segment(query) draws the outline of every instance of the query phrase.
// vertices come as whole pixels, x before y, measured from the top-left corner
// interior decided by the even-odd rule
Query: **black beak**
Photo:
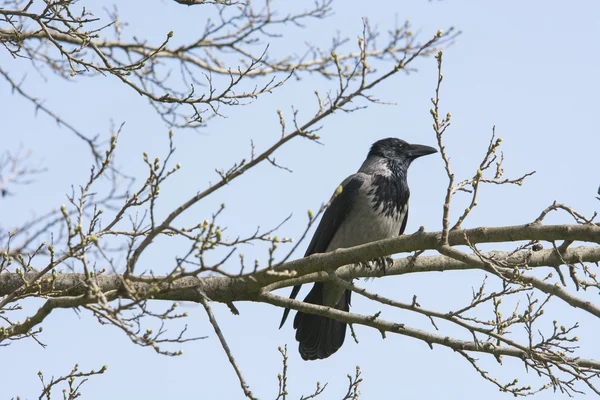
[[[412,145],[409,145],[407,153],[411,159],[415,159],[419,157],[435,153],[438,151],[434,148],[429,146],[414,144],[410,144]]]

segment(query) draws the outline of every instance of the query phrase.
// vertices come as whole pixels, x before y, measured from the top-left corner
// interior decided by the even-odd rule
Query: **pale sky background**
[[[374,0],[366,2],[337,0],[332,18],[307,22],[307,29],[285,28],[286,38],[271,40],[271,52],[282,55],[291,48],[301,53],[304,39],[326,47],[338,29],[353,45],[362,29],[362,16],[383,31],[408,18],[424,40],[439,30],[454,26],[463,33],[445,53],[442,111],[452,111],[453,118],[446,142],[458,179],[470,177],[481,159],[494,123],[503,142],[506,175],[515,177],[531,170],[538,171],[523,187],[483,187],[477,208],[465,223],[466,227],[529,223],[555,199],[589,215],[598,208],[598,124],[600,5],[597,1],[413,1],[409,2]],[[294,171],[293,175],[265,164],[193,208],[180,222],[205,220],[223,201],[228,206],[221,221],[232,235],[251,233],[257,225],[270,228],[293,212],[293,219],[283,227],[280,236],[298,236],[305,226],[307,209],[317,209],[341,181],[360,166],[372,141],[393,135],[414,143],[435,144],[429,111],[436,78],[434,58],[417,60],[418,73],[393,77],[374,91],[376,96],[397,105],[375,106],[350,114],[341,113],[325,120],[321,133],[324,147],[298,139],[277,153],[276,159]],[[357,326],[360,345],[348,338],[340,351],[325,361],[305,362],[298,355],[290,321],[281,331],[277,329],[282,311],[266,304],[237,304],[242,314],[234,317],[224,305],[214,304],[214,311],[252,391],[262,399],[275,398],[281,359],[276,346],[289,346],[289,388],[291,400],[312,392],[317,381],[329,384],[321,399],[340,399],[347,390],[347,376],[360,364],[364,380],[360,388],[364,399],[506,399],[513,396],[500,393],[457,354],[437,346],[432,350],[423,342],[391,334],[383,341],[379,333]],[[86,311],[79,316],[71,310],[57,310],[43,323],[45,350],[32,341],[18,341],[2,349],[0,398],[38,398],[41,386],[36,375],[40,369],[48,376],[65,374],[77,362],[84,371],[108,365],[107,374],[92,379],[83,387],[84,399],[243,399],[236,377],[201,307],[194,304],[184,304],[190,334],[209,339],[184,344],[182,357],[167,358],[133,345],[117,328],[99,325]],[[306,76],[247,106],[224,110],[228,118],[215,120],[199,132],[176,130],[176,162],[182,162],[182,171],[161,188],[163,214],[217,179],[214,167],[226,167],[248,154],[251,137],[261,150],[280,135],[276,109],[291,117],[293,105],[304,121],[315,111],[314,91],[335,90],[337,82]],[[15,61],[0,50],[0,64],[16,78],[28,74],[24,89],[46,100],[45,104],[87,134],[109,137],[111,123],[126,123],[119,141],[117,165],[138,177],[143,171],[142,152],[164,157],[167,129],[145,100],[112,76],[64,82],[49,74],[46,82],[23,60]],[[24,145],[48,170],[34,185],[15,188],[16,196],[0,199],[0,220],[3,229],[66,202],[65,194],[88,178],[90,159],[86,146],[42,114],[35,116],[31,103],[11,93],[6,81],[0,78],[0,132],[2,151]],[[358,284],[408,303],[416,293],[422,306],[447,311],[470,300],[472,286],[478,286],[484,273],[474,272],[391,277]],[[209,7],[185,7],[168,0],[118,3],[122,19],[129,22],[128,32],[158,43],[172,29],[177,44],[201,32]],[[426,157],[415,162],[410,171],[411,202],[407,233],[424,226],[427,231],[439,231],[446,179],[440,157]],[[581,357],[600,359],[600,348],[595,342],[600,323],[582,312],[555,305],[551,318],[566,324],[580,321]],[[168,241],[161,239],[143,256],[138,267],[159,274],[170,270],[175,255]],[[383,317],[431,331],[427,319],[388,309],[354,295],[353,311],[372,314],[384,309]],[[492,357],[478,354],[484,366],[505,382],[518,376],[521,384],[540,382],[517,361],[506,360],[500,369]],[[283,11],[308,7],[312,1],[274,1],[274,7]],[[248,259],[267,257],[263,248],[243,248]],[[105,2],[81,2],[101,14]],[[464,197],[455,200],[456,212],[466,205]],[[540,399],[554,397],[551,390],[536,396]],[[457,333],[440,325],[440,334]],[[566,218],[552,217],[550,222],[569,222]]]

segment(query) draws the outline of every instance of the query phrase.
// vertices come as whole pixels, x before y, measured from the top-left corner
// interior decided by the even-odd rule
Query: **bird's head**
[[[386,138],[378,141],[373,144],[367,157],[380,157],[388,161],[394,162],[407,168],[414,159],[437,152],[435,148],[428,146],[416,144],[410,144],[398,138]]]

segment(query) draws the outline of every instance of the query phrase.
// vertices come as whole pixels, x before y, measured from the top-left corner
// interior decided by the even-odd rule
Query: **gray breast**
[[[373,194],[369,194],[370,183],[368,180],[359,190],[359,192],[351,209],[332,239],[327,249],[329,251],[341,248],[347,248],[387,238],[398,236],[402,222],[407,211],[407,205],[405,204],[401,207],[400,212],[390,214],[384,211],[384,204],[380,204],[376,207],[376,201]]]

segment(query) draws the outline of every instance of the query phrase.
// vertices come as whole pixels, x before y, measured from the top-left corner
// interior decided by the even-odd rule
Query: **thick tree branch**
[[[151,295],[156,299],[200,302],[197,287],[212,300],[226,303],[234,301],[251,300],[265,287],[271,290],[303,283],[329,279],[325,271],[332,270],[345,266],[336,272],[342,279],[383,276],[382,271],[351,265],[352,263],[393,254],[393,249],[400,248],[408,252],[410,247],[425,250],[430,242],[434,248],[441,232],[428,234],[418,233],[321,254],[316,254],[248,275],[236,277],[186,277],[177,279],[162,277],[144,277],[132,276],[128,278],[138,294],[150,293],[154,284],[158,284],[161,290]],[[399,275],[408,273],[439,272],[454,270],[483,269],[479,264],[471,265],[447,256],[439,255],[395,259],[393,265],[386,269],[385,275]],[[532,267],[555,266],[563,262],[553,249],[535,252],[525,251],[514,253],[494,251],[482,255],[512,265]],[[84,274],[60,273],[49,282],[40,281],[41,290],[49,296],[82,295],[87,291]],[[570,263],[600,262],[600,246],[568,248],[562,255],[562,260]],[[23,286],[23,278],[29,283],[38,276],[34,272],[23,275],[5,272],[0,275],[0,297],[9,294]],[[102,292],[117,291],[120,296],[128,296],[123,288],[125,280],[119,274],[101,274],[93,278]],[[510,229],[520,227],[487,228],[487,232],[471,239],[475,242],[484,243],[493,240],[500,241]],[[553,232],[565,231],[564,226],[537,226],[537,237],[551,237]],[[571,236],[582,240],[586,232],[584,225],[572,225]],[[450,242],[461,243],[460,231],[452,231],[449,236]],[[30,283],[23,293],[34,292],[39,289]],[[292,276],[282,271],[294,271]],[[507,236],[517,237],[516,232]]]

